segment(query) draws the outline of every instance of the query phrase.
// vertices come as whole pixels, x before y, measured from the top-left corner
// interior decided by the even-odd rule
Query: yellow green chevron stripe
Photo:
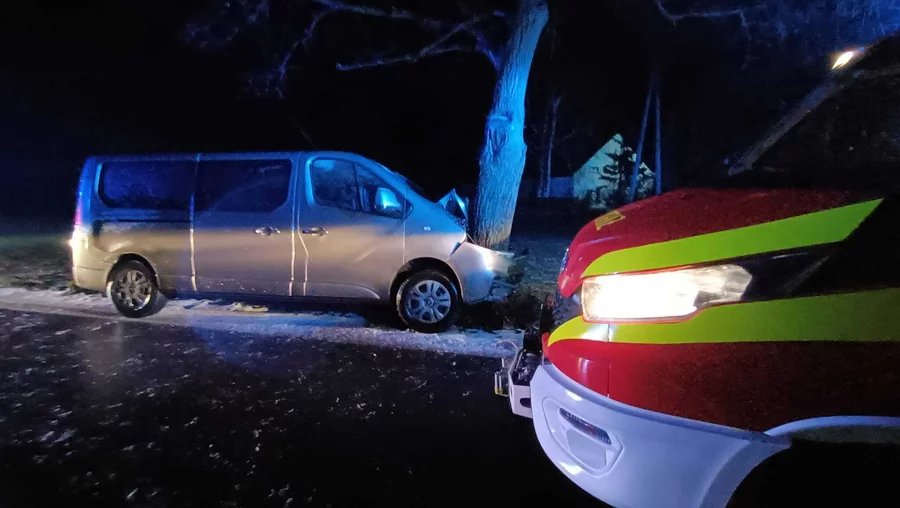
[[[755,254],[837,242],[846,238],[883,200],[879,199],[751,226],[619,250],[608,253],[593,261],[584,272],[583,277],[674,267],[734,258]]]
[[[625,343],[662,344],[797,341],[847,341],[870,342],[900,341],[900,287],[882,290],[725,305],[705,309],[689,320],[673,323],[643,323],[608,325],[587,323],[578,317],[563,324],[550,335],[549,345],[568,339],[589,339]]]

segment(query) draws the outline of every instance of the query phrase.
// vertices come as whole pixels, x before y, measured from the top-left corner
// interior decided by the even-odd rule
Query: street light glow
[[[833,65],[832,70],[836,70],[845,66],[859,53],[855,50],[851,50],[842,53],[838,56]]]

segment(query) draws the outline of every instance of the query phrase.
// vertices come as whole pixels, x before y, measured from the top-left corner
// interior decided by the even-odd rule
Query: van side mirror
[[[375,211],[386,216],[400,218],[403,214],[403,206],[395,193],[390,189],[378,187],[375,194],[374,207]]]

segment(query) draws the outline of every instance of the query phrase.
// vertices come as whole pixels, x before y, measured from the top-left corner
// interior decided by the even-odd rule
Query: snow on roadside
[[[425,334],[371,325],[363,316],[351,313],[313,311],[305,312],[276,312],[263,307],[229,303],[225,304],[208,300],[180,299],[170,301],[159,314],[138,321],[142,323],[187,327],[199,330],[246,333],[258,335],[320,340],[488,357],[505,357],[513,355],[521,343],[522,333],[510,330],[495,332],[455,329],[439,334]],[[117,321],[135,322],[118,314],[108,299],[98,294],[69,294],[65,291],[33,290],[18,288],[0,288],[0,308],[13,310],[79,316]]]

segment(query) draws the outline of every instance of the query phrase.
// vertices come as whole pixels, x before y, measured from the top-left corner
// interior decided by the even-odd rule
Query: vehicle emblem
[[[621,213],[617,211],[612,211],[597,218],[594,221],[595,226],[598,231],[604,227],[616,222],[620,221],[625,219],[625,216]]]

